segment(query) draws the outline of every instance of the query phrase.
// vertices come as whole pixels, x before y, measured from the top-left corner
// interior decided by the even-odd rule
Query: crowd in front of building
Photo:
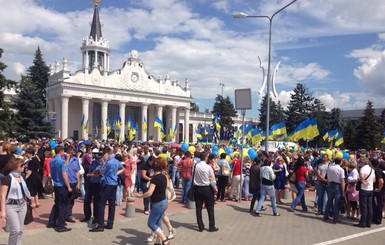
[[[191,145],[187,150],[177,144],[172,145],[147,142],[143,143],[122,143],[102,141],[86,141],[80,142],[69,139],[63,140],[32,140],[26,144],[11,140],[2,142],[0,158],[1,184],[1,219],[6,221],[10,244],[20,244],[28,205],[32,210],[40,207],[39,199],[54,197],[54,203],[46,226],[58,232],[68,232],[67,223],[77,222],[72,213],[76,198],[83,199],[83,218],[78,221],[90,223],[90,232],[102,232],[106,229],[114,229],[115,208],[133,197],[143,199],[143,213],[148,216],[148,226],[151,232],[146,241],[167,244],[176,236],[176,231],[166,213],[169,202],[175,199],[168,196],[168,190],[181,189],[180,202],[186,205],[195,201],[197,225],[197,230],[202,232],[206,229],[202,215],[203,205],[208,213],[208,232],[215,232],[219,230],[215,222],[215,202],[237,201],[242,199],[250,202],[249,212],[254,216],[261,217],[266,209],[264,202],[269,195],[273,216],[280,216],[278,209],[285,209],[289,212],[298,212],[299,205],[302,212],[308,212],[308,204],[305,197],[307,189],[316,189],[316,197],[313,204],[317,207],[315,215],[320,215],[325,222],[337,223],[344,219],[351,220],[355,226],[364,228],[382,223],[384,208],[385,153],[378,151],[364,151],[350,152],[342,156],[335,151],[322,149],[311,149],[304,151],[295,151],[291,149],[279,149],[276,153],[259,151],[255,154],[248,154],[235,146],[201,144]],[[291,193],[291,204],[283,202],[284,195],[288,188]],[[105,209],[108,204],[108,214],[105,220]],[[162,229],[164,223],[168,230]]]

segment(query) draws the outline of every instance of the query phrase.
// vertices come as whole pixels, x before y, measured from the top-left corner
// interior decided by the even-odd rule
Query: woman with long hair
[[[27,199],[31,199],[30,193],[28,189],[25,181],[21,174],[23,170],[22,163],[22,159],[11,158],[6,165],[3,170],[5,176],[2,182],[1,188],[2,192],[1,199],[1,220],[7,222],[7,226],[10,232],[8,241],[8,245],[21,244],[24,222],[27,210]]]

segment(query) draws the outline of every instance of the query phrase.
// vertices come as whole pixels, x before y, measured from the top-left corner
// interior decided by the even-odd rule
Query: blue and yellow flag
[[[339,146],[340,145],[344,142],[343,138],[343,134],[340,132],[338,132],[338,134],[335,139],[335,146]]]
[[[217,113],[218,112],[214,112],[214,122],[216,131],[217,131],[219,132],[221,128],[221,125],[219,123],[219,117]]]
[[[381,142],[379,143],[385,143],[385,131],[383,134],[383,138]]]
[[[196,134],[196,138],[198,139],[202,139],[202,135],[197,128],[195,132]]]
[[[328,128],[325,128],[323,131],[322,135],[324,135],[322,137],[325,142],[327,140],[329,135],[328,132],[329,132]]]
[[[338,129],[337,128],[328,132],[328,141],[330,142],[332,141],[337,137],[338,133]]]
[[[147,130],[147,124],[146,117],[143,118],[142,126],[142,130],[145,131]]]
[[[281,122],[276,124],[272,126],[270,132],[272,133],[270,134],[276,136],[281,135],[286,135],[287,133],[286,126],[284,121]]]
[[[164,130],[164,124],[162,120],[158,117],[156,115],[154,122],[154,127],[159,128]]]
[[[84,126],[85,122],[85,114],[83,114],[80,122],[81,129],[85,129],[84,128],[85,124]]]

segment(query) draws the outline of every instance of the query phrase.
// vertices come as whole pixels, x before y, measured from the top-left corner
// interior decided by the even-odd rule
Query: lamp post
[[[266,89],[267,106],[266,113],[266,129],[265,150],[268,155],[269,139],[269,127],[270,121],[269,123],[270,117],[270,94],[271,72],[271,36],[272,22],[274,17],[280,12],[298,0],[294,0],[277,11],[270,16],[266,16],[262,15],[252,16],[242,12],[238,12],[233,14],[233,18],[267,18],[269,21],[269,41],[268,62],[268,69]]]
[[[221,87],[221,95],[223,98],[223,87],[226,85],[223,83],[219,83],[219,84]]]

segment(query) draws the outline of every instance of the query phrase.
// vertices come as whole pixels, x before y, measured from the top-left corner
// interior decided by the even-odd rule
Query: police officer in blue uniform
[[[101,232],[105,229],[113,229],[114,218],[115,214],[116,194],[118,183],[118,175],[124,171],[122,164],[118,160],[113,157],[113,152],[111,148],[107,147],[103,151],[103,155],[102,159],[103,163],[101,168],[102,182],[102,186],[98,210],[98,224],[95,228],[88,230],[91,232]],[[108,217],[106,226],[104,223],[104,212],[107,201],[108,201]]]

